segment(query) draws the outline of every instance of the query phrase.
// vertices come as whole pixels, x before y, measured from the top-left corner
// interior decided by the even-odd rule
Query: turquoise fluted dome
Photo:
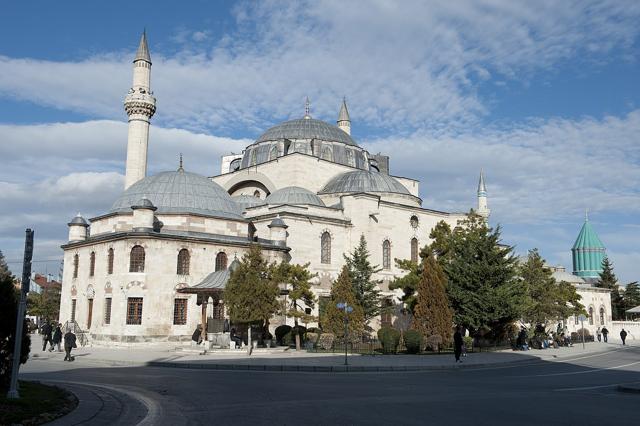
[[[606,249],[588,220],[585,221],[572,249],[573,267],[573,274],[580,277],[587,278],[598,278],[602,270],[602,264],[603,260],[606,255]]]

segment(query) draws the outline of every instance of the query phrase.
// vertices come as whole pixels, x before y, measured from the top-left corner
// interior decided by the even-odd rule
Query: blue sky
[[[10,261],[18,261],[25,226],[36,228],[36,269],[43,272],[57,270],[68,219],[80,210],[86,217],[105,211],[121,189],[126,140],[126,118],[121,104],[131,80],[131,61],[143,27],[147,29],[153,62],[152,85],[159,102],[151,133],[149,165],[151,172],[173,168],[181,151],[190,170],[211,176],[218,171],[220,155],[239,151],[270,125],[302,115],[304,97],[311,97],[313,117],[334,122],[342,96],[348,97],[354,139],[371,151],[391,153],[392,174],[419,178],[424,207],[464,212],[475,204],[475,188],[480,167],[486,171],[493,225],[502,224],[505,242],[515,245],[520,254],[536,246],[550,263],[570,265],[570,249],[582,223],[585,208],[606,247],[622,282],[638,280],[640,225],[640,147],[639,21],[640,5],[634,1],[517,2],[511,1],[402,2],[325,0],[310,2],[191,2],[187,4],[152,2],[7,2],[0,17],[0,190],[0,247]]]

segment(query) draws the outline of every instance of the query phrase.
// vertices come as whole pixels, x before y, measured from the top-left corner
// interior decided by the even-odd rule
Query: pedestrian
[[[603,340],[606,344],[608,341],[608,334],[609,332],[606,326],[602,328],[601,333],[602,331]]]
[[[625,345],[625,341],[627,336],[627,333],[623,328],[621,332],[620,331],[620,335],[622,342],[622,344]]]
[[[54,349],[54,345],[57,346],[57,350],[58,352],[62,352],[61,346],[62,338],[61,323],[59,323],[56,327],[54,332],[52,341],[53,343],[49,350],[52,353]]]
[[[456,327],[456,331],[454,334],[454,352],[456,364],[457,362],[461,362],[460,357],[462,352],[463,340],[462,335],[460,332],[460,326]]]
[[[596,331],[597,338],[598,342],[601,342],[601,330],[599,326]]]
[[[203,340],[202,333],[202,326],[199,324],[196,329],[192,335],[192,341],[196,342],[196,344],[200,345]]]
[[[52,334],[53,330],[52,325],[48,322],[50,321],[46,320],[45,323],[42,328],[42,333],[43,349],[41,350],[45,351],[46,349],[47,343],[49,343],[51,348],[52,346],[53,348]]]
[[[242,347],[243,343],[241,338],[236,335],[236,330],[235,328],[231,328],[230,333],[230,340],[235,343],[234,347]]]
[[[72,361],[75,359],[71,355],[72,349],[77,347],[76,342],[76,337],[69,327],[67,332],[64,336],[64,342],[65,356],[64,361]]]

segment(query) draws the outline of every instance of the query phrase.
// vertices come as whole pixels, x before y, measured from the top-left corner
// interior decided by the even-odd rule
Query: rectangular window
[[[128,298],[127,305],[127,312],[126,325],[140,325],[142,320],[142,316],[143,298]]]
[[[71,320],[72,322],[75,321],[76,309],[76,299],[72,299],[71,312]]]
[[[112,298],[107,298],[105,299],[104,312],[104,322],[105,326],[110,324],[111,316]]]
[[[187,321],[187,299],[174,299],[174,314],[173,325],[185,325]]]

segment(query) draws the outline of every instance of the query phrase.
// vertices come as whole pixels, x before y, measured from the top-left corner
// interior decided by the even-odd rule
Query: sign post
[[[581,324],[581,328],[582,340],[583,349],[585,349],[585,345],[584,330],[584,322],[586,319],[585,315],[583,315],[581,314],[578,318]]]
[[[17,383],[18,374],[20,365],[22,337],[26,307],[26,298],[29,290],[31,271],[31,263],[33,252],[33,239],[34,231],[28,228],[26,230],[23,268],[20,297],[16,322],[16,326],[14,338],[14,348],[12,362],[12,366],[10,387],[6,397],[9,399],[16,399],[20,398]]]
[[[346,302],[341,302],[336,304],[336,307],[341,310],[344,310],[345,316],[344,320],[345,326],[345,343],[344,341],[345,347],[345,356],[344,365],[347,366],[348,364],[348,348],[347,344],[348,340],[348,314],[353,311],[353,307],[349,306]]]

